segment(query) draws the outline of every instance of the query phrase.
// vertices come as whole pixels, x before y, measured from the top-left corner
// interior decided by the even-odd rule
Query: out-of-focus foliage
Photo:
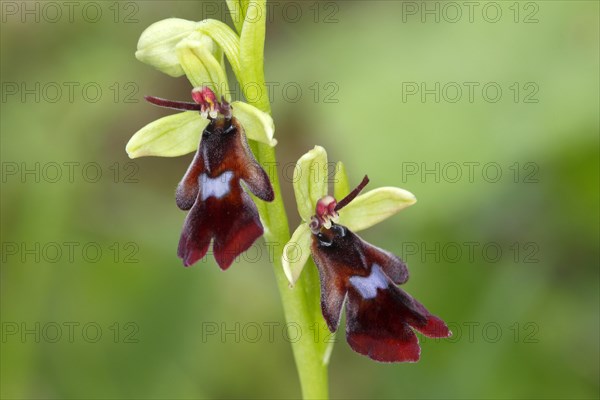
[[[339,334],[329,368],[333,398],[597,398],[599,373],[598,12],[598,2],[521,2],[518,24],[510,2],[500,2],[503,17],[495,24],[482,19],[482,2],[469,23],[467,8],[457,23],[409,14],[401,1],[272,2],[266,42],[266,78],[271,88],[280,166],[292,228],[298,224],[290,173],[297,158],[318,143],[326,147],[331,161],[343,160],[353,186],[368,172],[371,187],[400,186],[415,194],[419,203],[361,235],[367,240],[405,257],[412,275],[405,289],[451,324],[455,337],[447,341],[423,340],[422,360],[418,364],[380,365],[352,352]],[[134,59],[138,35],[150,24],[166,17],[224,19],[225,3],[185,1],[95,2],[103,14],[96,23],[88,22],[96,14],[87,3],[77,3],[71,24],[66,5],[57,23],[51,10],[38,1],[40,19],[22,13],[23,2],[2,2],[1,53],[2,264],[1,269],[1,398],[192,398],[215,397],[286,398],[300,395],[291,352],[283,328],[284,323],[266,244],[254,248],[223,274],[210,258],[186,270],[175,255],[184,214],[175,207],[173,192],[191,157],[128,159],[124,149],[129,137],[144,124],[170,113],[142,102],[143,94],[187,101],[190,88],[186,78],[170,78]],[[406,93],[424,81],[430,90],[440,81],[440,100]],[[482,87],[493,81],[504,91],[495,104],[482,98]],[[464,90],[455,104],[446,100],[456,94],[452,81]],[[479,82],[469,103],[467,82]],[[539,23],[521,23],[534,10]],[[38,183],[35,172],[21,176],[22,170],[40,168]],[[39,85],[39,95],[22,93]],[[56,323],[62,335],[55,342]],[[62,175],[56,180],[56,162]]]

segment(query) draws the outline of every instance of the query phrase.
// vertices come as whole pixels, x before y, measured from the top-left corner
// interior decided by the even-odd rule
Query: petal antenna
[[[369,182],[369,178],[366,174],[365,176],[359,185],[354,189],[345,197],[340,201],[336,205],[334,211],[338,211],[344,207],[351,202],[354,198],[358,196],[359,194]]]

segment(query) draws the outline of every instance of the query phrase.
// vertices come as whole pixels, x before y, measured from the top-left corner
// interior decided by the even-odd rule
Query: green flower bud
[[[135,55],[137,59],[156,68],[162,72],[174,77],[178,77],[184,75],[184,71],[181,66],[177,55],[176,48],[177,44],[196,30],[198,26],[196,22],[175,18],[164,19],[149,26],[142,34],[139,39]]]
[[[223,63],[223,52],[210,37],[194,32],[180,42],[176,47],[177,56],[180,64],[188,79],[194,87],[209,87],[215,94],[219,100],[223,95],[228,102],[230,100],[227,77]]]

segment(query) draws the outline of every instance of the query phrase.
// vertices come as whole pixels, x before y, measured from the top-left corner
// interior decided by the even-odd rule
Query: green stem
[[[289,283],[283,271],[281,260],[284,245],[290,240],[289,227],[284,205],[282,200],[274,149],[261,143],[254,143],[255,155],[260,163],[265,166],[271,180],[275,194],[275,200],[270,203],[260,202],[259,210],[265,229],[264,237],[274,248],[274,258],[273,262],[275,275],[283,305],[285,318],[288,325],[299,329],[300,337],[298,341],[291,343],[304,399],[328,399],[328,373],[319,344],[320,336],[314,332],[320,332],[315,324],[315,312],[310,305],[318,302],[311,302],[306,296],[306,287],[314,288],[319,286],[318,276],[314,274],[303,274],[293,289],[289,287]]]
[[[257,159],[265,168],[270,178],[275,194],[274,202],[256,201],[264,228],[264,239],[274,247],[274,257],[273,262],[275,275],[283,306],[287,326],[297,328],[300,334],[298,340],[292,343],[292,348],[304,399],[328,399],[328,378],[327,363],[324,359],[324,350],[319,335],[322,320],[320,314],[318,295],[320,284],[316,267],[314,273],[304,273],[292,290],[284,273],[281,260],[284,246],[290,239],[290,231],[284,204],[282,199],[274,148],[262,143],[252,143],[252,149]],[[264,46],[266,22],[266,0],[253,0],[253,18],[247,17],[251,13],[248,7],[246,14],[248,21],[244,22],[240,35],[240,72],[236,75],[241,84],[248,103],[267,113],[271,112],[264,74]],[[257,97],[245,92],[251,87],[258,87],[261,95]],[[241,10],[250,5],[240,3]],[[261,10],[257,15],[256,10]]]

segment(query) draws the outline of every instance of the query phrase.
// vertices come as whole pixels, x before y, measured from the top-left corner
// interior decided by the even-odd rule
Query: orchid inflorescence
[[[268,99],[260,99],[251,103],[230,100],[227,90],[228,80],[224,62],[226,56],[239,83],[255,82],[264,86],[262,50],[264,39],[264,19],[250,18],[250,3],[264,8],[264,1],[229,1],[232,12],[248,17],[234,22],[239,35],[226,25],[214,20],[195,22],[172,18],[152,24],[141,36],[136,57],[173,77],[186,75],[192,84],[192,102],[175,101],[149,96],[145,99],[156,105],[182,111],[150,123],[137,132],[126,145],[129,157],[154,156],[180,156],[196,150],[193,160],[176,190],[176,205],[187,212],[177,253],[185,266],[190,266],[205,256],[211,243],[216,262],[224,271],[263,234],[274,235],[279,222],[267,204],[282,205],[276,175],[268,175],[257,158],[264,154],[271,154],[276,143]],[[352,349],[375,360],[385,362],[418,361],[421,349],[413,329],[431,337],[447,337],[451,334],[445,323],[397,286],[408,281],[408,271],[404,262],[392,253],[369,244],[354,233],[372,226],[417,202],[411,193],[399,188],[383,187],[360,194],[369,181],[367,177],[350,192],[344,165],[338,162],[333,196],[328,193],[327,181],[319,173],[328,166],[326,149],[317,146],[297,160],[294,187],[295,198],[302,222],[290,237],[282,234],[287,244],[280,249],[279,274],[285,274],[290,286],[284,290],[295,291],[311,255],[317,268],[320,284],[304,274],[303,286],[320,288],[321,316],[331,332],[335,332],[339,325],[342,308],[347,309],[346,338]],[[251,149],[264,149],[255,155]],[[305,290],[300,296],[316,292]],[[326,366],[327,356],[321,362]]]

